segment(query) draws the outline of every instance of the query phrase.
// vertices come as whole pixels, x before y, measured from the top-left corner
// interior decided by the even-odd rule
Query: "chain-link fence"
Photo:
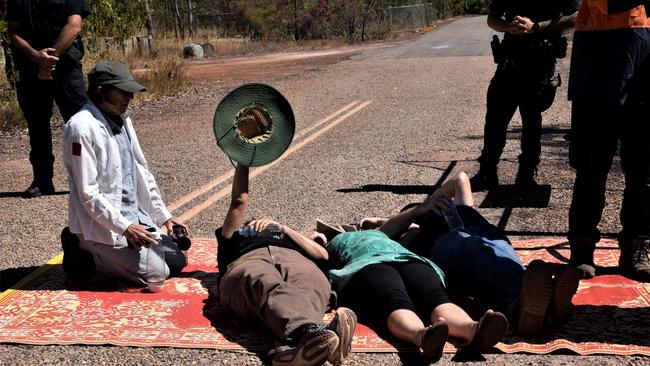
[[[388,7],[388,15],[391,26],[391,31],[396,32],[410,30],[414,31],[432,25],[433,21],[433,10],[431,2],[425,4],[409,5],[405,6],[393,7]]]

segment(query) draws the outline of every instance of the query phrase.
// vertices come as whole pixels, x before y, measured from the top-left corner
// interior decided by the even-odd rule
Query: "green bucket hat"
[[[126,66],[116,61],[100,61],[88,74],[88,81],[90,86],[110,85],[124,91],[133,93],[137,92],[146,91],[146,87],[137,82],[129,71]]]
[[[281,156],[291,143],[295,132],[295,121],[293,112],[289,103],[281,93],[269,85],[257,83],[243,85],[235,89],[225,96],[216,109],[213,121],[214,131],[218,146],[234,161],[240,164],[253,167],[269,164]]]

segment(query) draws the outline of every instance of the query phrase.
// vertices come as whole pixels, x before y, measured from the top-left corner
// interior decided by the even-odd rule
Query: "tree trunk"
[[[155,38],[155,32],[153,20],[151,13],[149,4],[148,0],[145,0],[144,4],[145,8],[145,13],[146,23],[145,23],[147,30],[148,34],[152,39]]]
[[[361,41],[365,43],[365,28],[367,21],[368,16],[370,9],[374,6],[375,0],[369,0],[366,4],[366,5],[363,16],[362,25]]]
[[[192,0],[187,0],[188,6],[188,18],[189,22],[188,27],[191,37],[196,37],[196,30],[192,5]]]
[[[178,29],[178,35],[179,33],[181,39],[184,39],[185,37],[184,27],[181,15],[178,6],[177,0],[172,0],[173,4],[174,13]]]

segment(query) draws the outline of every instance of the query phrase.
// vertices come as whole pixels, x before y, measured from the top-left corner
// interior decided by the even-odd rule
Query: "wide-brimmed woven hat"
[[[295,130],[295,120],[290,104],[282,94],[268,84],[252,83],[243,85],[235,89],[225,96],[216,109],[213,122],[215,136],[219,147],[235,162],[251,167],[266,165],[280,157],[289,146],[293,138]]]

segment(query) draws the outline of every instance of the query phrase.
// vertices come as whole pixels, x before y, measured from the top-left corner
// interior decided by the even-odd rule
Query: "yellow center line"
[[[234,169],[231,170],[214,179],[182,197],[167,207],[169,211],[173,211],[188,203],[208,191],[234,176]],[[297,134],[294,138],[299,138],[315,128],[327,122],[359,103],[359,101],[354,101],[322,119],[313,125]]]
[[[373,102],[368,99],[321,129],[317,131],[297,144],[291,147],[281,156],[270,164],[254,169],[250,172],[249,179],[251,179],[272,167],[289,156],[337,125],[363,109]],[[227,187],[208,197],[204,201],[178,216],[179,219],[186,222],[218,201],[230,193],[232,188]]]

